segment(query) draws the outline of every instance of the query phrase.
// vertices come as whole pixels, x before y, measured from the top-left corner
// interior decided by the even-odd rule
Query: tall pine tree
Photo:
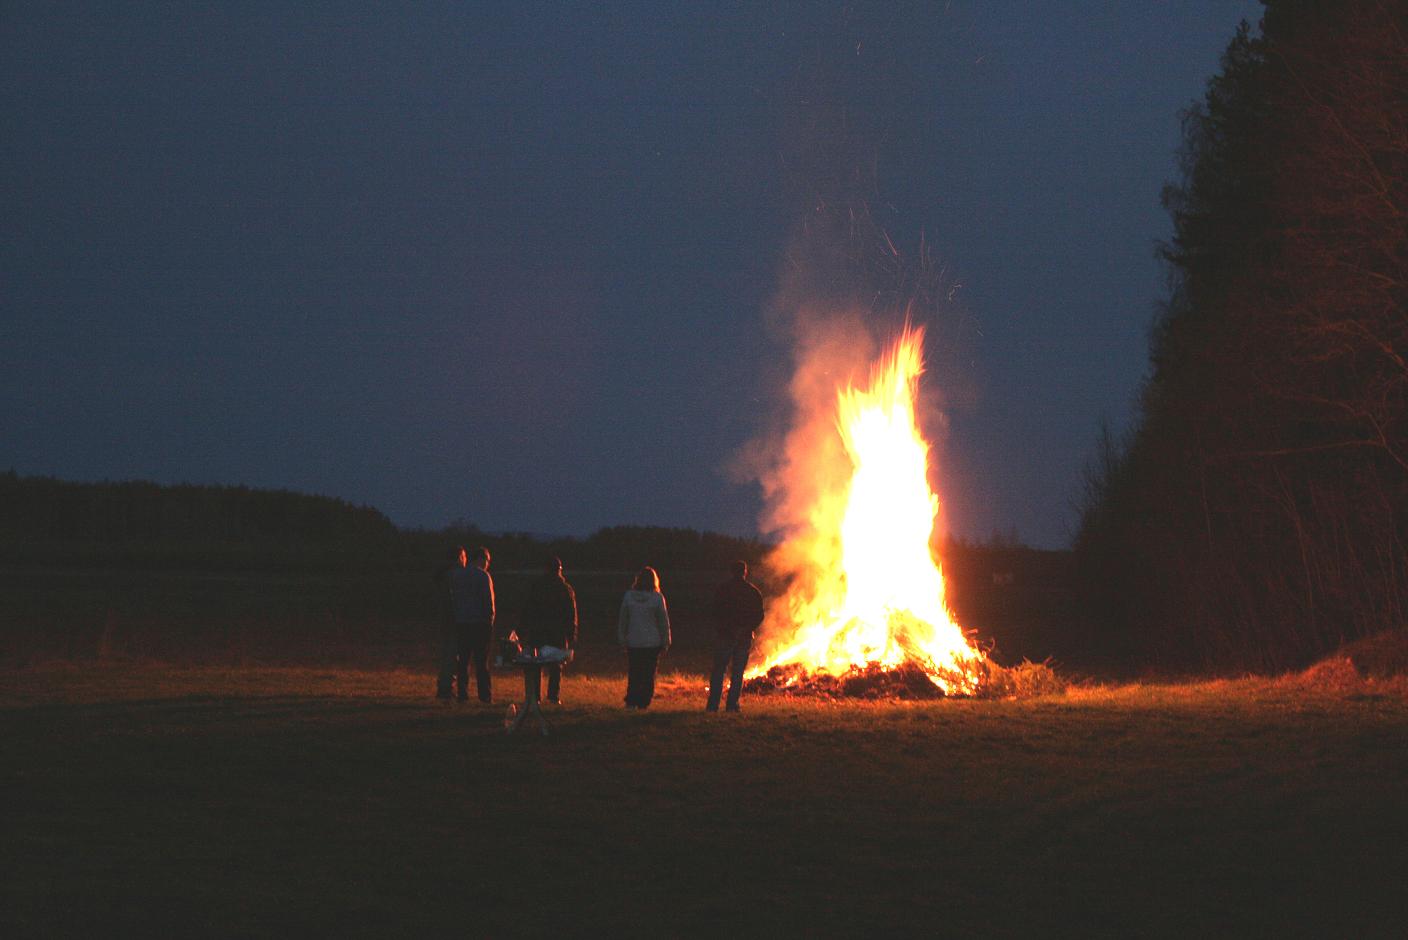
[[[1232,41],[1202,103],[1186,113],[1183,180],[1164,193],[1175,235],[1162,251],[1170,272],[1170,298],[1151,338],[1151,374],[1141,399],[1141,421],[1125,448],[1105,448],[1077,543],[1085,595],[1101,640],[1171,665],[1274,669],[1298,665],[1347,639],[1408,622],[1408,155],[1408,5],[1400,0],[1267,0],[1260,37],[1243,27]]]

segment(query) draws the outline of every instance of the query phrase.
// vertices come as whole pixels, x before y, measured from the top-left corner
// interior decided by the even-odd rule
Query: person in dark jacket
[[[454,678],[456,673],[458,640],[452,599],[448,592],[443,594],[444,610],[439,648],[439,666],[437,676],[436,695],[439,700],[447,702],[452,699]],[[446,562],[435,569],[433,577],[443,592],[448,585],[451,572],[467,566],[467,555],[464,546],[457,545],[450,549]]]
[[[563,576],[561,560],[551,555],[545,562],[542,575],[529,585],[522,612],[519,637],[525,652],[535,652],[542,647],[550,646],[569,651],[576,645],[578,630],[578,622],[575,592]],[[527,702],[537,701],[541,692],[541,671],[545,668],[548,678],[548,701],[560,705],[560,686],[562,665],[549,664],[543,667],[524,668]]]
[[[491,703],[491,679],[488,667],[488,653],[493,634],[495,614],[495,598],[493,581],[489,572],[490,554],[485,547],[476,548],[472,556],[459,546],[446,577],[448,582],[451,626],[442,657],[442,663],[436,695],[443,700],[449,700],[452,688],[452,679],[458,681],[458,701],[467,701],[469,665],[474,665],[478,697],[481,702]]]
[[[716,632],[715,653],[706,708],[712,712],[718,709],[725,672],[732,663],[726,710],[739,712],[743,679],[755,632],[763,620],[764,611],[761,593],[747,578],[747,562],[737,561],[731,564],[731,578],[717,589],[711,608]]]

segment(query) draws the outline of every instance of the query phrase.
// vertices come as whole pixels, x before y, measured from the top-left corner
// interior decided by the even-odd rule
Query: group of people
[[[495,638],[496,602],[488,549],[479,546],[472,553],[457,545],[443,576],[448,586],[450,612],[442,644],[437,689],[438,699],[467,701],[469,673],[472,665],[478,699],[486,704],[493,700],[489,657]],[[550,556],[525,594],[517,633],[524,652],[544,662],[523,662],[526,702],[539,702],[543,672],[547,672],[547,700],[560,705],[562,664],[536,655],[545,650],[572,650],[577,644],[579,627],[575,591],[565,579],[560,559]],[[659,659],[672,645],[668,606],[655,568],[643,567],[623,597],[617,622],[617,640],[627,657],[626,709],[648,709],[653,699]],[[730,566],[730,578],[716,590],[711,609],[715,636],[714,655],[706,709],[717,712],[721,702],[724,675],[730,676],[726,710],[739,711],[744,676],[755,633],[765,612],[761,592],[749,581],[747,563],[738,560]]]

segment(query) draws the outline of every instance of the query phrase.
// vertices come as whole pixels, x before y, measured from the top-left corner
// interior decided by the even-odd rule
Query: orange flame
[[[759,675],[776,666],[796,666],[809,673],[823,672],[838,676],[856,668],[918,666],[945,692],[973,692],[984,658],[971,645],[947,607],[943,576],[929,545],[940,504],[928,481],[929,445],[918,429],[915,412],[919,378],[923,371],[923,329],[906,327],[891,349],[871,366],[869,386],[860,390],[848,382],[837,388],[835,427],[852,471],[834,491],[820,493],[809,509],[806,530],[783,545],[780,554],[798,575],[763,638],[773,649],[749,675]]]

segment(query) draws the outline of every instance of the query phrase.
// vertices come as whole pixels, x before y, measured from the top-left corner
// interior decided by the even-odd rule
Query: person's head
[[[462,568],[467,565],[467,557],[466,549],[461,545],[457,545],[449,550],[449,560],[451,564]]]
[[[748,567],[746,561],[738,560],[731,563],[730,570],[732,577],[739,579],[746,579],[748,572]]]
[[[476,567],[486,570],[489,566],[490,562],[490,553],[486,547],[480,546],[474,550],[471,556],[472,561]]]
[[[633,583],[633,589],[643,591],[649,591],[658,592],[660,588],[658,574],[652,567],[646,566],[640,570]]]
[[[544,559],[543,568],[544,575],[551,577],[562,575],[562,565],[561,561],[558,557],[549,555]]]

